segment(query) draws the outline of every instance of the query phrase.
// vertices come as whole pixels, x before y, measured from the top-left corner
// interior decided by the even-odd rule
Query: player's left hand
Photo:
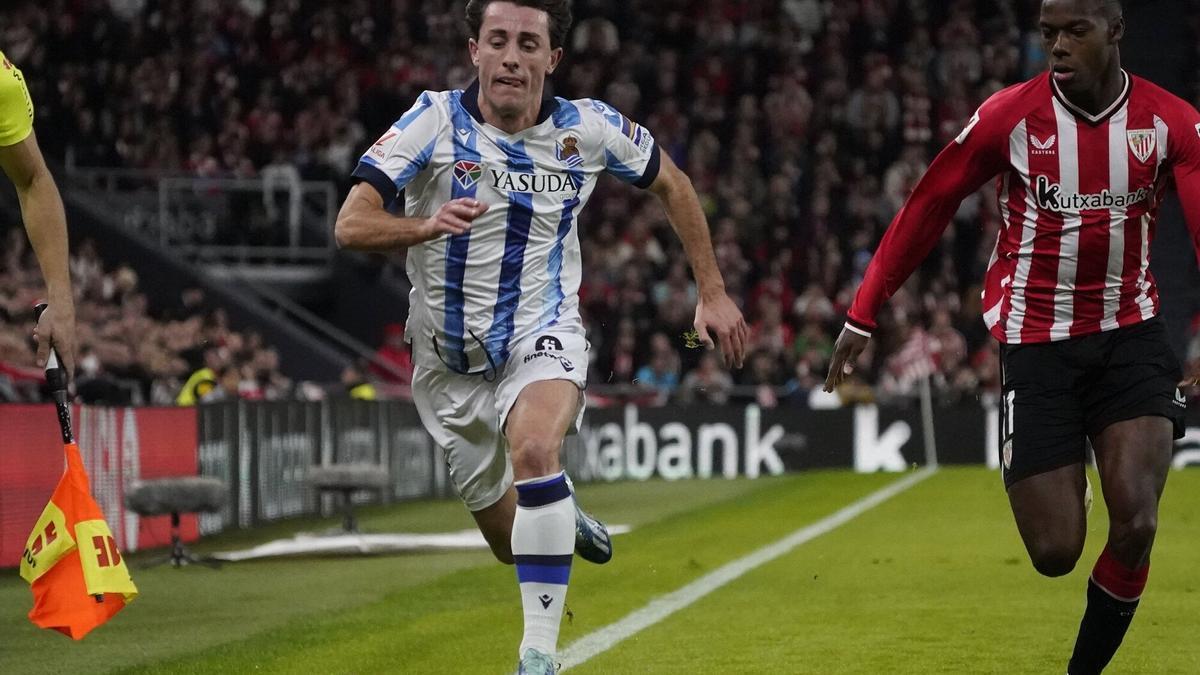
[[[39,367],[44,367],[48,359],[50,348],[52,344],[66,373],[68,382],[73,382],[75,367],[76,343],[74,306],[69,302],[56,302],[49,305],[41,315],[34,330],[34,336],[38,344],[36,362]]]
[[[715,345],[711,334],[715,333],[726,367],[730,369],[743,367],[746,345],[748,340],[746,324],[740,310],[728,295],[723,292],[707,299],[702,296],[697,303],[694,326],[701,342],[710,350]]]

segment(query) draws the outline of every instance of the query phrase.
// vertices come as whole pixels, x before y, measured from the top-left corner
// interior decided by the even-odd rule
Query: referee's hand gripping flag
[[[34,605],[29,614],[30,620],[40,627],[56,630],[78,640],[116,614],[138,593],[103,515],[90,493],[89,480],[72,433],[66,374],[52,345],[46,364],[46,376],[54,398],[65,448],[66,469],[50,500],[29,537],[20,563],[20,575],[33,586]],[[45,309],[45,304],[38,306],[38,315]]]

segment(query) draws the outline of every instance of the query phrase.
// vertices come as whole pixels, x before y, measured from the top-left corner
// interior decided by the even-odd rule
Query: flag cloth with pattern
[[[20,575],[33,586],[34,605],[29,614],[30,620],[40,627],[56,630],[78,640],[116,614],[138,593],[103,515],[90,493],[89,482],[77,445],[71,442],[65,446],[67,467],[56,489],[28,539],[20,565]]]

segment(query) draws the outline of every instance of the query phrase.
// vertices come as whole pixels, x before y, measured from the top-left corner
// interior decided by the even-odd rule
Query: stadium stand
[[[927,163],[987,95],[1040,71],[1044,59],[1034,25],[1036,3],[904,0],[659,2],[655,12],[627,12],[612,0],[579,0],[566,62],[554,78],[555,94],[571,98],[596,94],[646,125],[694,181],[713,228],[717,254],[731,294],[740,299],[752,329],[753,354],[742,372],[714,376],[700,351],[684,348],[695,292],[668,224],[653,199],[606,180],[580,220],[586,266],[581,296],[594,354],[590,381],[618,396],[636,395],[646,401],[689,400],[697,381],[733,380],[716,395],[773,405],[782,400],[804,402],[823,376],[841,318],[884,228]],[[26,70],[39,111],[39,127],[50,155],[76,165],[188,172],[196,176],[334,180],[343,193],[360,150],[423,90],[466,86],[469,76],[458,1],[322,3],[311,0],[218,0],[196,3],[113,0],[106,2],[29,4],[17,12],[4,36],[6,53]],[[940,247],[889,304],[854,391],[873,384],[876,398],[904,397],[927,372],[943,398],[973,396],[996,385],[996,349],[980,320],[978,283],[999,224],[989,185],[964,203]],[[240,227],[226,227],[224,237],[252,237]],[[357,337],[381,345],[379,331]],[[400,306],[385,321],[404,316]]]

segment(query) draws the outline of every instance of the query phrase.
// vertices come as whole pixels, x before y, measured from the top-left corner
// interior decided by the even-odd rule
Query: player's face
[[[1086,92],[1096,87],[1112,62],[1124,28],[1123,19],[1118,17],[1110,21],[1105,15],[1098,0],[1045,0],[1041,6],[1040,28],[1053,77],[1063,92]]]
[[[562,48],[551,49],[549,34],[549,16],[545,11],[504,2],[491,2],[485,9],[479,37],[470,39],[469,46],[473,62],[478,69],[481,95],[492,109],[502,116],[518,115],[528,110],[535,114],[541,101],[545,77],[553,71],[562,56]]]

